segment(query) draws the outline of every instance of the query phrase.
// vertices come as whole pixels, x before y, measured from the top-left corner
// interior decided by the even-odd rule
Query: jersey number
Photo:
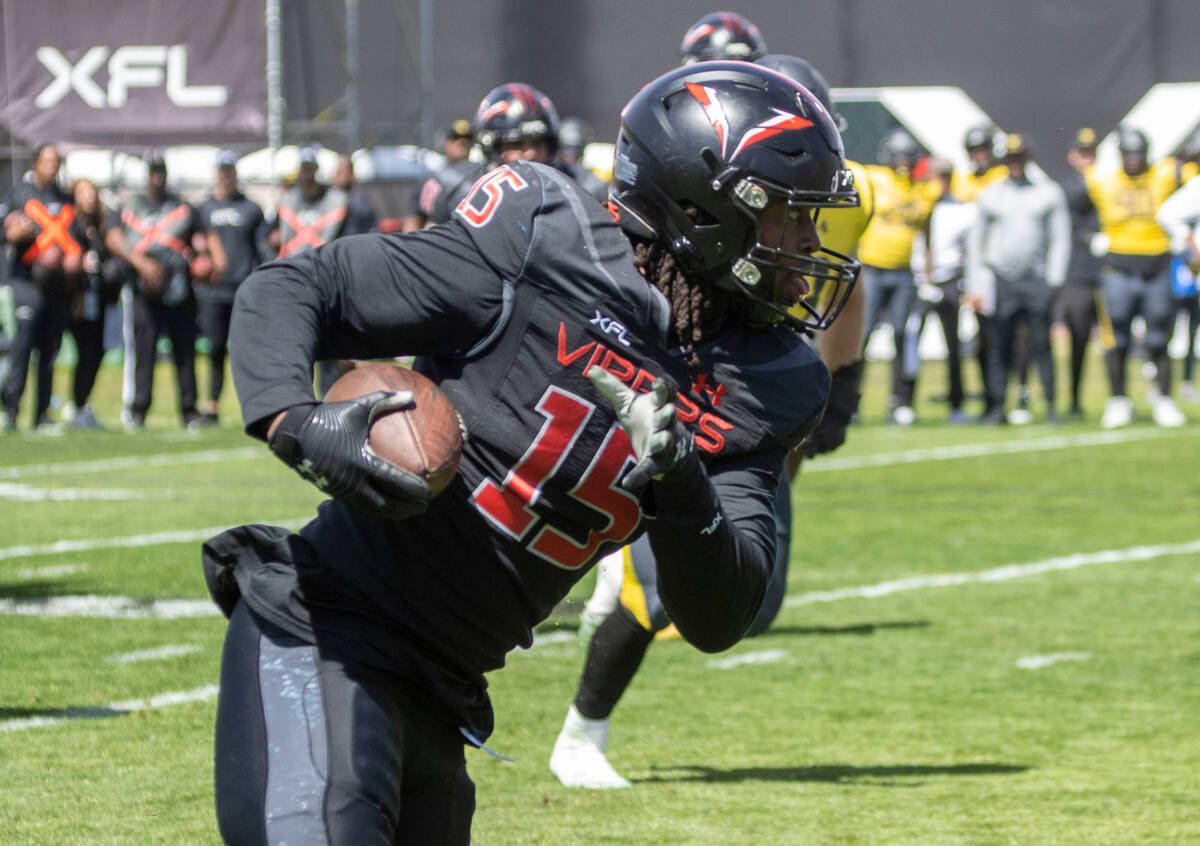
[[[542,485],[559,469],[594,410],[594,405],[581,398],[552,385],[535,406],[547,420],[525,454],[507,474],[501,485],[488,478],[478,486],[472,496],[473,503],[495,526],[516,540],[523,540],[541,517],[531,507],[539,500]],[[627,434],[614,422],[593,460],[569,495],[606,517],[607,525],[601,530],[590,530],[583,544],[550,525],[544,525],[525,545],[532,553],[561,568],[575,569],[590,561],[601,543],[608,541],[622,544],[635,532],[640,520],[640,510],[636,498],[616,484],[624,468],[634,456]]]
[[[514,171],[506,166],[501,166],[480,178],[472,187],[468,194],[456,207],[456,211],[472,226],[478,228],[484,226],[496,212],[503,198],[502,186],[508,186],[513,191],[520,191],[528,187],[528,183]],[[477,209],[475,199],[481,197],[483,206]]]

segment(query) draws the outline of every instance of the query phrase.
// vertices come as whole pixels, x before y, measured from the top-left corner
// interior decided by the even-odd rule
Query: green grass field
[[[610,760],[635,786],[617,793],[565,790],[550,775],[546,763],[581,667],[571,602],[543,628],[541,641],[490,679],[499,721],[490,746],[517,759],[511,764],[468,752],[478,794],[475,844],[1101,844],[1200,843],[1200,423],[1169,431],[1151,426],[1138,380],[1139,422],[1127,430],[1103,434],[1096,423],[1104,398],[1098,358],[1091,363],[1086,423],[998,428],[944,425],[945,408],[923,399],[919,424],[906,430],[881,425],[887,364],[871,364],[862,417],[842,451],[811,463],[794,489],[799,530],[793,540],[788,601],[771,632],[713,657],[677,641],[658,642],[616,713],[610,737]],[[0,437],[0,844],[205,844],[218,842],[212,806],[211,739],[223,622],[205,603],[198,543],[217,528],[244,522],[297,521],[310,515],[320,496],[241,433],[229,395],[221,428],[188,434],[177,427],[170,368],[163,365],[148,430],[134,437],[117,431]],[[117,421],[119,370],[104,369],[95,404],[101,420]],[[942,390],[941,369],[931,364],[920,394]],[[576,601],[590,592],[590,578],[572,594]],[[1200,422],[1200,405],[1181,407]]]

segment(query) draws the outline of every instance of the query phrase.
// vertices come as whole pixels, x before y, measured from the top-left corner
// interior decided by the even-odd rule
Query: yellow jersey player
[[[955,171],[952,178],[951,191],[958,200],[965,202],[972,202],[983,188],[1005,178],[1008,174],[1007,168],[995,159],[995,141],[996,129],[991,125],[980,125],[969,129],[964,138],[964,146],[971,164],[968,169]]]
[[[916,290],[911,258],[914,238],[925,236],[933,205],[937,198],[937,187],[932,183],[914,181],[913,171],[923,151],[911,134],[898,126],[884,137],[879,152],[880,164],[866,167],[867,181],[874,196],[874,213],[859,242],[858,256],[862,266],[861,276],[867,302],[865,330],[868,337],[878,323],[886,321],[893,329],[894,351],[888,421],[901,425],[910,425],[915,419],[912,403],[915,380],[904,369],[903,356],[907,320],[915,305]]]
[[[1149,142],[1144,132],[1128,127],[1118,129],[1118,146],[1122,168],[1110,173],[1100,173],[1094,165],[1085,172],[1086,187],[1098,213],[1102,245],[1107,247],[1100,281],[1106,315],[1101,316],[1110,396],[1100,423],[1105,429],[1128,425],[1133,420],[1133,406],[1126,389],[1126,368],[1133,317],[1140,314],[1146,323],[1145,346],[1156,370],[1157,396],[1153,405],[1153,420],[1160,426],[1177,427],[1187,422],[1170,396],[1171,370],[1167,348],[1175,312],[1170,279],[1170,237],[1155,219],[1160,204],[1179,187],[1179,177],[1173,158],[1151,165],[1149,161]]]

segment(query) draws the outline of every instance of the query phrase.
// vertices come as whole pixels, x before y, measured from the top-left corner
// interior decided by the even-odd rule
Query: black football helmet
[[[680,47],[681,60],[685,64],[701,61],[716,60],[731,60],[756,61],[767,53],[765,40],[756,26],[739,14],[732,12],[716,12],[704,16],[687,30]]]
[[[498,159],[500,144],[540,138],[545,139],[552,157],[558,150],[559,119],[553,103],[545,94],[525,83],[508,83],[492,90],[480,103],[472,124],[476,139],[486,157],[490,160]]]
[[[755,326],[783,323],[800,332],[827,328],[844,305],[857,278],[858,264],[845,255],[823,248],[811,253],[784,250],[785,234],[775,243],[764,243],[763,219],[768,209],[783,204],[785,212],[810,214],[813,209],[858,206],[852,173],[845,166],[841,138],[827,111],[809,91],[773,71],[745,62],[708,62],[681,67],[650,83],[623,108],[608,208],[628,234],[663,243],[691,276],[744,296],[746,321]],[[782,270],[807,276],[812,291],[824,290],[818,303],[814,292],[799,301],[805,317],[792,316],[776,285]]]
[[[922,153],[922,149],[915,139],[908,131],[901,127],[896,127],[887,133],[881,141],[878,156],[880,163],[885,166],[897,170],[904,169],[911,170],[916,164]]]
[[[995,140],[993,127],[989,125],[977,125],[969,129],[965,135],[963,145],[965,150],[969,153],[981,149],[985,149],[990,153],[994,152]]]
[[[828,84],[822,74],[808,61],[798,57],[782,54],[771,54],[758,59],[756,63],[782,74],[797,83],[808,89],[827,110],[840,131],[844,131],[847,123],[838,113],[831,98]]]
[[[1149,140],[1143,132],[1134,127],[1118,127],[1117,147],[1122,160],[1123,168],[1128,175],[1134,176],[1139,175],[1147,170],[1149,159]]]

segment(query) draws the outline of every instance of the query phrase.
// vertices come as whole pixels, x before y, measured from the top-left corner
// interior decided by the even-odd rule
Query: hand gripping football
[[[323,398],[328,403],[356,398],[376,391],[411,391],[415,403],[412,407],[383,413],[372,423],[369,434],[369,447],[379,457],[403,469],[424,477],[435,496],[448,485],[456,473],[464,441],[464,431],[459,415],[451,402],[432,380],[410,369],[390,364],[374,364],[356,367],[338,379]]]

